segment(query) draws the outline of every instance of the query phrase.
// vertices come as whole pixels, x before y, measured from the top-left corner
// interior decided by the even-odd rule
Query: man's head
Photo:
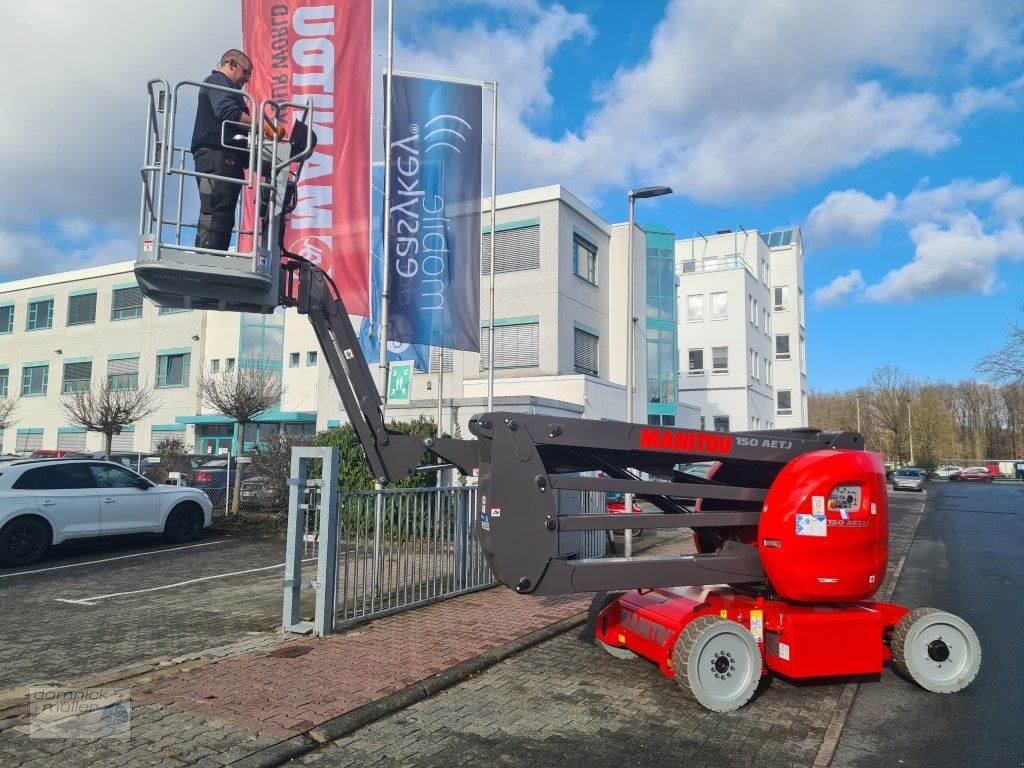
[[[242,87],[247,83],[251,76],[252,72],[252,65],[251,61],[242,51],[235,49],[229,49],[222,56],[220,61],[219,70],[227,76],[237,86]]]

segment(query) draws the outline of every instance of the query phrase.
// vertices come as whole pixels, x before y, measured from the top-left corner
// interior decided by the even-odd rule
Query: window
[[[42,428],[29,428],[25,429],[18,429],[16,436],[16,453],[29,453],[42,448],[43,434],[44,432]]]
[[[768,361],[764,358],[759,358],[759,373],[760,379],[766,383],[770,383],[768,381],[767,365]]]
[[[701,374],[705,372],[704,365],[703,349],[688,349],[688,372],[692,375]]]
[[[138,286],[122,288],[114,288],[112,296],[112,307],[111,320],[117,320],[137,318],[142,317],[143,301],[142,292]]]
[[[798,321],[801,326],[805,325],[804,324],[804,293],[802,289],[798,289]]]
[[[597,247],[576,233],[573,238],[573,268],[574,274],[597,286]]]
[[[749,320],[751,324],[757,326],[759,320],[758,309],[758,302],[751,294],[750,299],[750,307]]]
[[[722,320],[728,318],[728,295],[726,292],[710,293],[710,315],[712,320]]]
[[[675,309],[676,281],[674,269],[674,253],[672,249],[649,246],[645,249],[647,255],[646,268],[647,317],[651,319],[675,319]]]
[[[53,313],[53,299],[43,299],[29,302],[28,306],[27,321],[26,329],[29,331],[43,329],[47,329],[52,327]]]
[[[134,450],[134,427],[126,427],[118,434],[113,435],[111,446],[112,451],[120,451],[129,452]]]
[[[728,372],[728,347],[712,347],[712,369],[714,373],[724,373]]]
[[[181,441],[183,444],[185,440],[185,429],[183,425],[180,429],[155,430],[151,431],[151,451],[156,451],[162,443],[173,440]]]
[[[647,328],[647,370],[648,402],[671,404],[677,402],[677,379],[678,353],[674,328]]]
[[[235,369],[236,362],[235,358],[229,358],[231,357],[225,359],[225,373],[232,373]]]
[[[775,356],[777,360],[786,360],[790,359],[790,340],[788,334],[780,334],[775,336]]]
[[[789,307],[789,286],[776,286],[774,289],[774,309],[777,311],[787,310]]]
[[[317,365],[317,351],[307,351],[306,362],[307,367],[312,367]]]
[[[494,327],[494,342],[495,348],[494,357],[496,369],[504,369],[526,367],[537,367],[539,363],[539,326],[537,322],[529,322]],[[489,354],[490,332],[484,328],[482,335],[480,370],[486,370],[489,362]]]
[[[730,421],[728,416],[715,416],[713,419],[714,431],[719,432],[728,432],[730,428]]]
[[[704,298],[702,294],[696,295],[688,295],[686,298],[686,318],[687,322],[696,322],[704,320]]]
[[[64,393],[73,393],[86,391],[90,388],[92,368],[92,361],[80,361],[70,362],[64,363],[62,387],[61,390]]]
[[[673,427],[676,423],[675,416],[666,414],[667,415],[652,414],[648,414],[648,424],[655,426],[666,426]]]
[[[156,388],[162,388],[187,386],[189,377],[190,353],[173,353],[157,355],[156,366]]]
[[[0,399],[4,399],[8,397],[9,383],[9,368],[0,368]]]
[[[84,462],[54,464],[28,469],[13,483],[12,488],[23,490],[67,490],[87,488],[93,487],[91,481],[86,471]]]
[[[14,304],[7,304],[0,307],[0,334],[13,333],[14,315]]]
[[[769,359],[765,361],[766,371],[766,383],[770,385],[774,384],[773,383],[772,368],[772,363]]]
[[[495,232],[495,273],[499,274],[509,272],[540,268],[539,241],[539,224],[533,224]],[[485,232],[483,236],[481,262],[484,275],[490,275],[490,244],[491,238],[489,232]]]
[[[124,468],[109,464],[89,463],[88,469],[97,488],[137,488],[143,482],[148,483],[143,478]]]
[[[289,354],[289,367],[299,367],[300,363],[300,353],[294,352]]]
[[[163,315],[173,314],[186,312],[191,311],[189,308],[183,307],[176,307],[160,306],[158,310],[158,314]]]
[[[136,390],[138,386],[139,356],[134,356],[108,359],[107,384],[109,389],[115,391],[127,391]]]
[[[68,308],[67,325],[73,325],[90,324],[95,322],[96,311],[97,293],[89,293],[69,296],[68,303]]]
[[[59,450],[82,452],[86,451],[86,432],[84,429],[76,428],[69,429],[61,428],[58,432],[56,448]]]
[[[430,350],[428,364],[428,373],[438,373],[438,364],[440,359],[442,365],[442,373],[451,373],[453,370],[453,350],[436,347],[431,347]]]
[[[755,350],[750,349],[750,376],[757,381],[758,378],[758,360],[759,356]]]
[[[761,323],[761,330],[765,332],[766,334],[770,334],[770,317],[767,308],[762,308]]]
[[[211,359],[209,365],[209,369],[211,374],[218,374],[220,370],[220,359]]]
[[[800,363],[800,369],[802,374],[806,375],[807,372],[806,367],[806,353],[799,355]],[[805,349],[805,338],[801,333],[800,338],[800,346],[801,350]]]
[[[776,392],[777,404],[777,415],[787,415],[792,413],[792,395],[791,390],[779,390]]]
[[[599,336],[578,327],[574,327],[574,367],[576,372],[588,374],[598,376],[599,348]]]
[[[47,390],[48,378],[48,364],[24,366],[22,370],[22,383],[21,394],[24,396],[32,396],[45,395]]]

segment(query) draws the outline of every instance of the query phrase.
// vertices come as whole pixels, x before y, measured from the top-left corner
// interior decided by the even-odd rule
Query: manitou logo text
[[[690,432],[668,429],[648,428],[642,429],[639,447],[643,449],[668,451],[691,454],[727,454],[731,452],[733,444],[733,436],[726,434],[718,434],[702,432]]]
[[[659,645],[664,643],[669,638],[669,630],[666,628],[629,611],[623,611],[621,624],[624,629],[651,642]]]

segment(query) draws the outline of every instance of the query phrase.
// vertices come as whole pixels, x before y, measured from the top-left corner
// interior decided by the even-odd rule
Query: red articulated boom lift
[[[479,413],[469,424],[475,440],[421,439],[388,430],[383,422],[380,397],[346,311],[330,279],[317,266],[282,248],[283,225],[295,199],[295,182],[316,141],[307,129],[309,105],[266,102],[250,105],[271,130],[235,126],[250,148],[247,185],[250,251],[208,251],[183,243],[182,187],[195,173],[185,163],[186,150],[174,144],[176,107],[182,92],[201,83],[150,81],[137,276],[143,294],[161,306],[267,313],[289,305],[310,319],[346,411],[376,477],[383,483],[411,475],[425,450],[442,464],[479,477],[478,523],[486,557],[497,579],[525,596],[596,592],[593,620],[597,641],[613,655],[648,658],[703,706],[719,712],[739,708],[751,698],[761,678],[772,673],[795,679],[879,673],[887,660],[926,690],[950,694],[970,684],[980,667],[980,646],[973,629],[961,618],[933,608],[915,609],[872,600],[885,576],[888,557],[887,495],[881,455],[864,450],[860,434],[805,429],[720,433],[506,412]],[[583,491],[630,493],[656,511],[631,516],[635,529],[693,529],[698,554],[586,559],[579,556],[579,532],[622,528],[621,515],[580,513],[579,497]],[[687,465],[713,461],[713,473],[687,473]],[[173,183],[178,182],[176,216],[165,212]],[[279,140],[278,124],[290,126],[292,141]]]

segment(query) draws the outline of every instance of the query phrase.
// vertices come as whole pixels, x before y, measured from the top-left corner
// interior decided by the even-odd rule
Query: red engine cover
[[[765,570],[774,589],[783,599],[812,602],[845,602],[869,599],[878,589],[884,576],[888,557],[888,520],[883,456],[872,452],[824,450],[801,455],[783,468],[768,491],[758,528],[758,545]],[[860,488],[860,500],[856,507],[845,508],[829,498],[836,486],[855,486]]]

